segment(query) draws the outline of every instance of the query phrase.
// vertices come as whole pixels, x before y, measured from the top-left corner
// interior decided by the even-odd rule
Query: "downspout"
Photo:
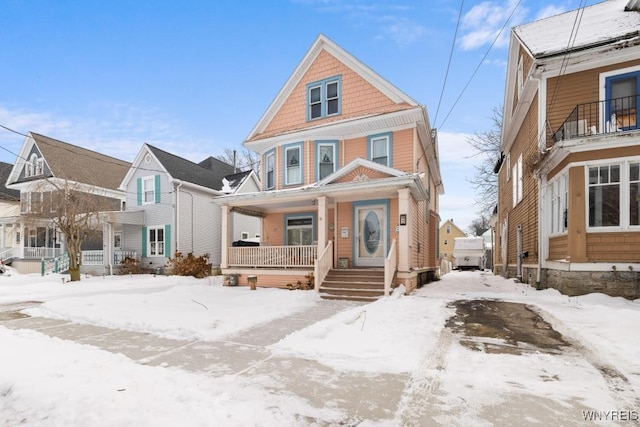
[[[179,243],[179,211],[180,213],[179,204],[179,192],[180,188],[183,184],[183,182],[181,181],[176,180],[177,183],[176,188],[175,199],[176,197],[175,205],[176,209],[175,216],[175,224],[174,226],[176,238],[175,241],[175,246],[176,252],[178,251]]]

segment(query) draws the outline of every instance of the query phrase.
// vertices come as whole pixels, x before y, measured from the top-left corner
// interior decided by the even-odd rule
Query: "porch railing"
[[[41,275],[43,276],[50,273],[59,273],[67,271],[69,268],[69,260],[68,253],[64,253],[54,258],[42,259],[41,262]]]
[[[333,241],[329,241],[324,249],[317,259],[314,266],[314,278],[315,290],[319,292],[320,285],[327,275],[333,266]]]
[[[228,247],[228,263],[230,267],[313,267],[317,254],[317,245],[298,245],[294,246],[271,246],[249,247]]]
[[[384,261],[384,292],[385,296],[389,296],[391,291],[391,287],[396,271],[397,267],[396,246],[396,240],[394,239],[391,244],[388,254]]]
[[[100,250],[87,250],[82,252],[81,261],[82,265],[104,265],[109,263],[105,263],[104,251]],[[137,252],[134,250],[115,250],[114,253],[113,265],[119,265],[121,261],[128,257],[131,258],[137,258]]]
[[[18,252],[21,251],[21,258],[29,259],[33,259],[54,258],[63,254],[64,252],[62,248],[33,247],[25,247],[14,251],[14,255],[18,255]]]
[[[553,134],[553,142],[603,134],[609,134],[621,131],[635,130],[639,129],[637,121],[638,113],[637,107],[640,100],[640,94],[636,95],[587,103],[577,105],[560,127]]]

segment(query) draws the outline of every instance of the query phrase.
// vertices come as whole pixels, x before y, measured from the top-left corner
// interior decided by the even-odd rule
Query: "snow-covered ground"
[[[555,414],[573,410],[622,411],[615,416],[639,416],[640,402],[634,398],[640,390],[640,300],[632,301],[595,294],[570,298],[552,290],[540,291],[488,273],[453,272],[407,296],[394,295],[366,305],[356,305],[295,332],[267,348],[273,356],[312,359],[339,372],[358,371],[369,375],[384,374],[405,375],[409,379],[393,420],[364,420],[363,425],[421,425],[424,421],[444,425],[486,425],[516,422],[511,416],[517,415],[521,425],[552,422]],[[53,338],[36,331],[8,329],[0,324],[0,419],[7,425],[292,425],[328,424],[345,416],[337,408],[319,407],[288,391],[276,393],[248,375],[218,375],[189,372],[168,366],[146,366],[89,345]],[[24,301],[44,301],[43,305],[25,310],[26,314],[139,332],[177,340],[217,341],[252,327],[324,304],[315,292],[222,287],[220,278],[198,279],[149,275],[83,278],[80,283],[63,283],[62,277],[13,274],[0,277],[0,305]],[[576,344],[560,355],[534,351],[521,354],[491,354],[463,347],[444,324],[456,311],[448,305],[454,300],[484,298],[525,303],[535,308],[553,327]],[[548,413],[526,413],[526,401],[542,402]],[[585,414],[577,411],[574,419],[562,420],[572,426],[583,422]],[[503,408],[489,415],[490,408]]]

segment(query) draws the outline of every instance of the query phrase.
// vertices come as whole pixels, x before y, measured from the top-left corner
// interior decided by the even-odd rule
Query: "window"
[[[391,152],[392,140],[391,133],[387,133],[383,134],[368,137],[368,158],[372,161],[387,166],[391,167],[392,163],[391,158]]]
[[[630,202],[629,204],[630,226],[636,226],[640,225],[640,163],[631,163],[629,166],[629,198]]]
[[[640,71],[630,71],[635,69],[631,68],[625,72],[615,75],[610,75],[605,78],[605,96],[608,101],[606,107],[606,111],[605,115],[607,124],[607,131],[638,129],[638,111],[637,106],[639,95],[638,90],[640,75]]]
[[[565,173],[549,185],[548,190],[550,200],[551,216],[550,226],[552,234],[561,233],[565,232],[567,228],[568,216],[568,175]]]
[[[165,238],[164,234],[165,230],[163,226],[159,227],[149,227],[148,230],[149,256],[165,256]]]
[[[115,232],[114,235],[114,249],[118,249],[118,250],[122,248],[122,232]]]
[[[341,76],[336,76],[324,80],[308,84],[307,87],[307,120],[312,120],[341,114]]]
[[[144,196],[143,197],[144,203],[154,203],[155,199],[155,183],[153,177],[147,177],[143,179],[143,192]]]
[[[30,157],[29,161],[26,162],[25,167],[25,176],[28,177],[43,175],[43,168],[44,162],[42,158],[38,158],[37,154],[32,153]]]
[[[511,178],[512,178],[512,183],[513,205],[514,207],[522,200],[523,196],[523,171],[522,164],[523,166],[522,154],[518,158],[517,163],[513,166]]]
[[[247,232],[241,232],[241,239],[248,239],[249,237],[249,233]]]
[[[452,226],[448,225],[446,227],[446,233],[449,234],[451,233],[451,227]]]
[[[620,165],[609,165],[592,167],[588,168],[589,206],[589,227],[608,227],[620,225]]]
[[[446,238],[444,241],[444,245],[447,245],[448,244],[448,240]]]
[[[337,163],[337,141],[320,141],[316,143],[316,155],[317,163],[316,167],[317,173],[317,180],[321,180],[335,172]]]
[[[159,203],[161,202],[160,185],[160,175],[151,176],[143,177],[137,179],[137,205]]]
[[[285,170],[284,177],[284,185],[298,184],[302,183],[302,144],[293,144],[284,147],[284,162],[285,160],[284,169]]]
[[[524,56],[520,55],[517,68],[517,85],[518,95],[520,98],[524,85],[524,78],[523,61],[523,57]]]
[[[265,155],[265,161],[266,165],[265,172],[266,178],[265,180],[267,189],[271,189],[274,188],[275,182],[274,178],[275,170],[275,154],[273,150],[272,150]]]
[[[308,216],[303,216],[285,217],[286,237],[286,245],[312,245],[314,238],[314,232],[313,228],[314,218],[311,214]]]

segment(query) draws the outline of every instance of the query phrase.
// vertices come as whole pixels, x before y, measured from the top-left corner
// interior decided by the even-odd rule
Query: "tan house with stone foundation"
[[[426,109],[326,37],[320,34],[243,144],[261,156],[262,191],[216,198],[223,211],[222,272],[242,285],[253,275],[260,286],[284,287],[313,275],[316,289],[326,296],[346,295],[374,298],[388,293],[392,287],[401,284],[409,291],[437,275],[438,196],[444,192],[438,162],[436,131],[431,129]],[[230,236],[229,217],[233,211],[261,217],[262,226],[260,247],[234,247]],[[341,275],[348,273],[362,277],[349,280]]]
[[[598,292],[634,298],[640,297],[640,131],[637,124],[640,81],[640,13],[638,0],[609,0],[598,4],[515,27],[511,31],[502,131],[502,158],[498,167],[499,197],[496,230],[496,272],[542,287],[552,287],[570,295]]]

